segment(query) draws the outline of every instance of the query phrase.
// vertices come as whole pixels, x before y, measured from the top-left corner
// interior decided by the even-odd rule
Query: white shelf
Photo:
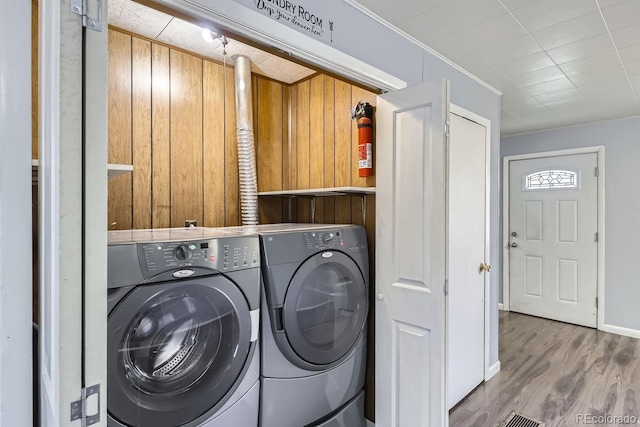
[[[271,191],[257,193],[260,196],[276,196],[297,197],[295,196],[304,197],[326,197],[331,196],[354,195],[368,195],[375,194],[377,188],[373,187],[335,187],[331,188],[325,188],[309,189],[293,190]]]
[[[109,164],[107,165],[108,171],[108,176],[109,178],[113,178],[133,171],[133,165],[119,164]]]
[[[107,164],[108,174],[108,178],[113,178],[133,171],[133,165],[119,164]],[[36,184],[38,180],[38,173],[39,161],[36,159],[32,159],[32,184]]]

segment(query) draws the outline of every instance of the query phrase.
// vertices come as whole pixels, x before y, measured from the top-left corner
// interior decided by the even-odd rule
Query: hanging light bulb
[[[208,29],[203,29],[202,34],[203,39],[207,42],[212,43],[217,35],[218,34]]]

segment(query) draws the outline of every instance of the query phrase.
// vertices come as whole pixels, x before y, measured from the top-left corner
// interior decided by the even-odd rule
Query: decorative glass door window
[[[523,181],[524,190],[530,191],[534,190],[555,189],[575,189],[579,188],[579,177],[578,172],[569,170],[549,169],[526,174]]]

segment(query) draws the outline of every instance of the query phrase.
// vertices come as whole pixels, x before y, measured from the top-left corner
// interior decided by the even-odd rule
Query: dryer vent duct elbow
[[[242,225],[247,226],[259,225],[258,213],[257,174],[253,124],[253,112],[251,78],[251,62],[246,56],[238,56],[234,58],[235,66],[236,106],[238,157],[240,201]]]

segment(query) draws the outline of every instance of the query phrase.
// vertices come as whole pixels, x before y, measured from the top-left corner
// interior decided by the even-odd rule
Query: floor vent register
[[[544,427],[544,423],[537,421],[533,419],[514,412],[511,412],[499,426],[500,427]]]

